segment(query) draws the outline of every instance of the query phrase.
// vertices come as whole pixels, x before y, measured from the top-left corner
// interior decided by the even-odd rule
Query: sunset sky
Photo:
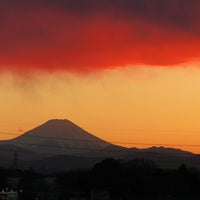
[[[173,147],[200,153],[200,28],[199,24],[200,18],[200,0],[51,0],[8,0],[0,3],[0,120],[0,139],[11,138],[35,127],[51,119],[69,119],[91,133],[105,140],[125,146],[133,146],[144,148],[152,145]]]

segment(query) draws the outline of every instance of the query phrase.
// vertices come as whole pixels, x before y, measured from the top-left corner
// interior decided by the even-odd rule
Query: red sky
[[[200,49],[200,0],[194,0],[8,0],[4,0],[0,5],[0,131],[7,133],[21,134],[20,130],[28,130],[53,118],[66,118],[78,124],[95,135],[111,142],[115,141],[127,143],[166,144],[200,153],[200,122],[200,69],[199,65]],[[9,138],[14,135],[2,134],[1,139]]]
[[[24,1],[11,0],[2,2],[0,6],[1,19],[0,22],[1,29],[0,36],[0,68],[4,70],[14,70],[20,72],[37,69],[48,71],[49,70],[63,70],[80,72],[90,71],[103,68],[110,68],[132,64],[161,65],[168,66],[199,59],[200,53],[200,30],[199,26],[200,16],[200,2],[197,0],[146,0],[86,0],[82,1],[78,0],[59,0],[55,1],[41,0],[34,0]]]

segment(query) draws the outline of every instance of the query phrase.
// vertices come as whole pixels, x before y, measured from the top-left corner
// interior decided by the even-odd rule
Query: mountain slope
[[[114,153],[119,153],[126,150],[126,148],[120,147],[109,143],[101,139],[96,137],[79,127],[73,123],[67,120],[60,120],[54,119],[56,120],[50,120],[43,124],[29,131],[18,137],[8,141],[6,141],[10,143],[29,150],[34,152],[43,153],[47,155],[59,155],[66,154],[64,155],[87,156],[101,156],[107,152],[111,156],[116,154]]]
[[[181,156],[186,157],[194,155],[193,153],[179,149],[166,147],[161,147],[163,146],[157,147],[154,146],[146,149],[142,149],[143,152],[146,152],[159,153],[164,155],[169,154],[167,155]]]
[[[160,167],[176,167],[183,163],[185,163],[192,167],[197,167],[200,162],[199,156],[193,154],[179,149],[159,147],[153,147],[145,149],[130,148],[130,149],[111,144],[89,133],[73,123],[67,120],[50,120],[45,123],[13,139],[9,140],[0,141],[0,166],[6,166],[10,167],[13,162],[14,156],[14,152],[18,153],[19,166],[27,168],[34,167],[38,169],[43,166],[46,168],[60,170],[86,167],[91,167],[97,160],[99,161],[108,157],[119,157],[123,159],[133,159],[140,158],[154,160]]]

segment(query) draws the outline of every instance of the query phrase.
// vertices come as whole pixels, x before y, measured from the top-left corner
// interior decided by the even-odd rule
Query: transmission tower
[[[11,168],[14,169],[18,169],[18,152],[16,151],[14,151],[13,160]]]

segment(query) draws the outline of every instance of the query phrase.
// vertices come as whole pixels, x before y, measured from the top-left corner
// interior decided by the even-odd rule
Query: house
[[[18,192],[14,191],[10,190],[12,191],[4,190],[6,191],[2,190],[0,193],[0,200],[18,200]]]

